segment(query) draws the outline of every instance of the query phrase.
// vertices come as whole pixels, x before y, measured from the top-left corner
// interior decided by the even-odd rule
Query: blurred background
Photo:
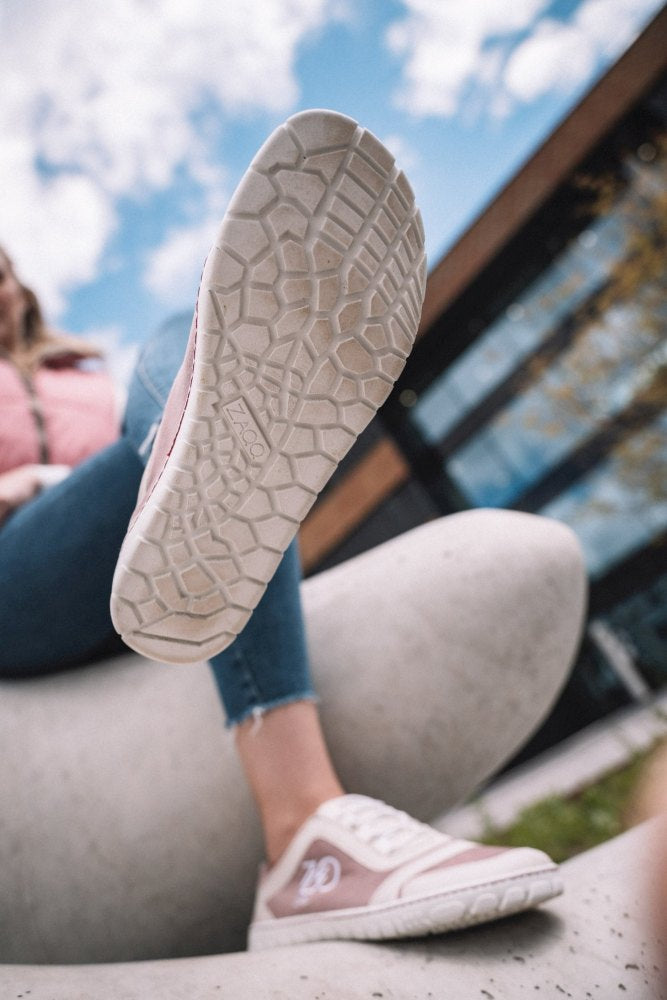
[[[665,251],[667,232],[665,10],[657,0],[369,0],[253,0],[223,4],[209,0],[0,0],[0,118],[2,130],[0,235],[25,281],[39,293],[53,325],[101,343],[120,386],[127,380],[140,340],[161,323],[188,324],[204,257],[228,198],[261,141],[286,115],[306,107],[332,107],[355,117],[385,141],[411,179],[424,217],[431,271],[418,345],[394,394],[335,475],[301,532],[306,571],[322,569],[430,518],[474,506],[509,507],[551,515],[571,525],[582,541],[592,584],[589,620],[573,677],[557,708],[526,753],[535,752],[620,706],[647,699],[667,680],[667,417]]]

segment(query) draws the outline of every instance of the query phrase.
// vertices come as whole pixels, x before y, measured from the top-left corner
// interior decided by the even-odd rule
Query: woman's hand
[[[0,474],[0,523],[2,523],[11,512],[33,497],[41,490],[43,482],[39,474],[39,465],[25,465]]]

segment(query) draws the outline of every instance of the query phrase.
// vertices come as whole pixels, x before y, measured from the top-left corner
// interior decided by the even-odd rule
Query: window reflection
[[[443,469],[473,505],[516,506],[540,511],[570,523],[580,535],[592,573],[599,574],[667,525],[667,440],[665,418],[667,399],[667,284],[663,250],[667,239],[667,183],[664,148],[645,142],[614,176],[582,176],[577,182],[592,195],[596,217],[492,324],[486,333],[420,397],[409,413],[422,436],[443,454]]]

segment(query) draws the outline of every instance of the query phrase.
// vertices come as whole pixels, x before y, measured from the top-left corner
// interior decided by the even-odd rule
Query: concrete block
[[[36,681],[3,683],[0,704],[0,962],[93,963],[191,956],[243,949],[261,848],[259,828],[207,666],[164,666],[133,656]],[[378,796],[427,820],[468,795],[516,751],[547,712],[564,681],[578,643],[585,598],[585,580],[579,548],[570,530],[555,522],[525,514],[482,509],[431,522],[303,584],[303,594],[315,684],[322,697],[323,721],[335,761],[349,790]]]
[[[63,967],[0,966],[3,997],[30,996],[30,1000],[242,1000],[368,1000],[373,997],[409,1000],[516,1000],[520,997],[656,1000],[663,996],[659,968],[661,947],[645,924],[644,882],[647,874],[643,867],[651,831],[643,826],[564,865],[565,895],[538,910],[481,927],[427,939],[385,944],[330,942],[282,948],[267,952],[222,955],[178,960]]]

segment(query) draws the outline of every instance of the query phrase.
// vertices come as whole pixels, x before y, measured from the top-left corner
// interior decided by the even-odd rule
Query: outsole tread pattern
[[[204,270],[198,299],[195,365],[191,390],[180,431],[162,477],[125,541],[114,582],[112,613],[116,627],[130,646],[147,655],[177,663],[205,659],[225,648],[245,625],[298,527],[338,464],[389,394],[412,346],[420,316],[426,277],[423,228],[410,185],[378,140],[350,119],[331,112],[304,112],[288,120],[262,146],[233,197]]]

